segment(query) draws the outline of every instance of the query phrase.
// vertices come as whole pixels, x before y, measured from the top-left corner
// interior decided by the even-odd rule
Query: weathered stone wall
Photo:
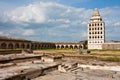
[[[22,53],[22,50],[1,50],[0,53],[0,55],[4,55],[11,54],[18,54]]]
[[[46,42],[35,42],[24,40],[25,41],[15,40],[0,40],[0,49],[46,49],[55,48],[55,44],[54,43]]]
[[[57,42],[59,43],[53,42],[38,42],[26,40],[23,40],[19,39],[21,40],[17,39],[6,38],[4,39],[0,38],[0,49],[34,49],[32,50],[37,49],[50,49],[54,48],[55,50],[55,48],[60,49],[77,49],[84,48],[84,43],[74,42]]]
[[[107,51],[107,49],[112,50],[120,50],[120,43],[105,43],[103,44],[102,45],[102,49],[106,49]]]

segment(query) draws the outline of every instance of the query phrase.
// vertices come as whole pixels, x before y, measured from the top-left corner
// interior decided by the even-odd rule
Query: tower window
[[[94,26],[94,24],[91,25]]]
[[[91,34],[91,32],[88,33]]]
[[[91,29],[94,30],[94,28]]]
[[[91,26],[91,24],[88,25]]]
[[[97,34],[97,32],[94,33]]]
[[[102,35],[102,32],[101,33]]]
[[[99,39],[99,36],[98,37]]]
[[[96,24],[95,25],[96,27]]]
[[[99,32],[98,33],[99,35]]]
[[[94,34],[94,32],[91,33]]]
[[[88,29],[91,30],[91,28]]]
[[[98,25],[99,27],[99,22]]]
[[[98,29],[99,31],[99,28]]]
[[[102,27],[102,22],[101,25]]]
[[[95,29],[96,31],[96,28]]]
[[[91,39],[91,36],[89,36],[89,39]]]
[[[101,29],[102,31],[102,28]]]
[[[102,39],[102,36],[101,37]]]

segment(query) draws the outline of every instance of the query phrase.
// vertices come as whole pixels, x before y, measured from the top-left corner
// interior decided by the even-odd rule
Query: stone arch
[[[41,44],[39,44],[39,49],[41,49]]]
[[[23,49],[25,48],[25,44],[23,42],[21,45],[22,50]]]
[[[78,46],[76,45],[73,47],[76,49],[78,49]]]
[[[35,49],[38,49],[38,47],[36,43],[35,45]]]
[[[14,47],[15,46],[11,43],[8,44],[8,49],[13,49]]]
[[[30,44],[27,44],[26,47],[28,49],[30,49]]]
[[[7,44],[6,43],[2,43],[1,45],[1,49],[7,49]]]
[[[60,48],[60,46],[58,44],[56,48]]]
[[[44,45],[45,44],[41,44],[41,49],[43,49]]]
[[[73,47],[74,46],[70,45],[70,49],[73,49]]]
[[[49,50],[50,45],[51,44],[47,44],[46,46]]]
[[[80,45],[79,48],[82,49],[83,47],[83,45]]]
[[[48,45],[44,44],[44,48],[47,48],[47,46]]]
[[[32,43],[31,48],[34,49],[34,44],[33,45]]]
[[[19,43],[15,43],[15,48],[17,48],[15,49],[20,48]]]
[[[64,45],[61,45],[61,49],[65,48],[64,47]]]
[[[67,44],[65,47],[65,48],[69,48]]]

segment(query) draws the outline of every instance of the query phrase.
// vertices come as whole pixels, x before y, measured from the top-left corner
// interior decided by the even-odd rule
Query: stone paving
[[[39,77],[31,80],[120,80],[120,72],[111,71],[103,70],[89,70],[91,69],[86,70],[88,69],[81,71],[81,69],[77,69],[76,71],[64,73],[63,72],[55,71],[52,72],[43,76],[42,76]]]
[[[73,69],[72,68],[68,70],[64,71],[60,70],[59,71],[57,70],[44,75],[44,76],[37,77],[37,78],[31,80],[120,80],[120,66],[117,65],[117,63],[114,63],[110,62],[112,63],[107,63],[102,61],[95,63],[97,61],[91,61],[90,60],[89,65],[86,63],[87,62],[82,60],[83,65],[82,63],[81,65],[81,62],[77,62],[80,63],[77,65],[79,66]],[[73,61],[68,61],[71,62],[71,65],[75,62]],[[66,67],[65,68],[66,70]]]
[[[26,79],[37,80],[120,80],[120,63],[118,62],[109,62],[93,60],[62,60],[59,62],[44,62],[43,60],[39,59],[33,59],[32,57],[40,56],[42,55],[26,54],[10,54],[12,55],[8,55],[4,56],[2,55],[1,54],[0,59],[1,62],[5,60],[5,61],[13,59],[14,61],[4,63],[0,63],[0,80],[6,80],[7,77],[10,77],[16,75],[23,74],[23,72],[28,72],[32,71],[41,70],[41,75],[38,76],[38,74],[30,73],[31,78],[26,78]],[[56,65],[61,65],[61,67],[60,69],[65,69],[65,71],[61,70],[59,70],[59,66],[58,69],[58,71]],[[32,60],[23,60],[21,59],[25,59],[23,58],[32,58]],[[22,60],[17,62],[16,59],[18,59]],[[14,80],[18,80],[19,79],[15,79]],[[36,72],[39,73],[39,71]],[[11,79],[9,80],[13,80],[13,79]],[[54,68],[55,65],[55,70]],[[29,75],[27,76],[29,77]],[[20,78],[19,80],[21,80]],[[51,69],[48,69],[49,68]]]

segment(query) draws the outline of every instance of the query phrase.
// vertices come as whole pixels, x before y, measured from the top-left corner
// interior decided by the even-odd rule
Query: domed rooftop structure
[[[93,15],[91,16],[100,16],[99,11],[96,7],[94,11],[93,10]]]
[[[93,12],[93,14],[90,20],[92,21],[90,22],[102,21],[102,19],[99,13],[99,11],[96,7]]]

